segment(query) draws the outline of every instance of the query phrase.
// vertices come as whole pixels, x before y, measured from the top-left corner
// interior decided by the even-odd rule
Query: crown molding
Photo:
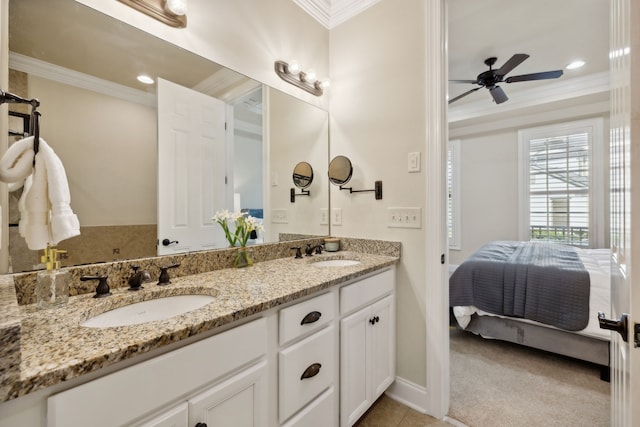
[[[517,91],[510,97],[508,102],[498,106],[492,103],[490,98],[480,100],[448,108],[448,122],[452,123],[485,116],[494,116],[497,112],[501,113],[549,103],[572,99],[577,97],[591,95],[610,91],[609,71],[605,71],[581,77],[566,79],[529,89]]]
[[[9,52],[9,68],[60,83],[114,97],[155,108],[156,104],[156,95],[105,80],[46,62],[13,52]]]
[[[315,19],[326,28],[330,29],[346,21],[367,9],[381,0],[292,0],[301,8]]]
[[[331,26],[331,0],[293,0],[294,2],[317,21],[325,27],[329,29]]]
[[[330,29],[340,24],[359,14],[379,2],[381,0],[331,0],[331,6]]]

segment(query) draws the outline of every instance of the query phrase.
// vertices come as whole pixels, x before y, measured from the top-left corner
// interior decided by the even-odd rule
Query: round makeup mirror
[[[304,189],[310,186],[313,180],[313,168],[309,163],[305,162],[299,162],[294,168],[292,176],[294,184],[296,187]]]
[[[353,170],[351,162],[348,157],[342,156],[337,156],[332,159],[329,165],[329,169],[328,173],[330,182],[336,185],[342,185],[346,184],[350,180],[352,176]]]

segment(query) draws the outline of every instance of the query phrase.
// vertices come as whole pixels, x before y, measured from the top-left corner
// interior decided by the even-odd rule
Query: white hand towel
[[[38,157],[43,156],[46,169],[48,192],[48,200],[51,213],[51,243],[56,244],[63,240],[76,236],[80,234],[80,227],[78,218],[73,212],[70,205],[70,193],[67,179],[64,167],[61,161],[50,146],[40,138],[40,148],[39,152],[36,156],[36,168],[38,163]]]
[[[22,181],[32,173],[34,155],[33,148],[33,137],[27,137],[12,144],[0,160],[0,180],[7,183],[17,183]]]
[[[36,164],[32,176],[31,187],[27,190],[26,186],[22,196],[25,209],[21,213],[21,217],[19,227],[21,234],[25,239],[28,247],[32,250],[44,249],[51,240],[50,236],[49,217],[50,210],[47,192],[47,174],[46,165],[40,153],[36,154]],[[42,140],[40,143],[40,149],[42,149]]]
[[[70,204],[70,194],[65,171],[61,161],[50,146],[40,137],[39,142],[39,151],[35,158],[35,169],[33,165],[33,137],[28,137],[13,144],[0,160],[0,180],[7,182],[15,182],[26,178],[24,189],[19,205],[21,216],[19,227],[20,234],[24,237],[29,248],[33,250],[43,249],[49,244],[54,245],[65,239],[76,236],[80,234],[80,227],[78,219],[71,209]]]

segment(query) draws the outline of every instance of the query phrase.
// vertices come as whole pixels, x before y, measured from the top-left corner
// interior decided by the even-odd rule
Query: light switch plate
[[[340,208],[332,208],[332,214],[331,223],[332,225],[341,226],[342,224],[342,209]]]
[[[408,172],[420,172],[421,166],[421,153],[419,152],[410,152],[412,153],[408,153]]]
[[[415,207],[390,207],[388,210],[388,227],[393,228],[414,228],[421,229],[421,208]]]

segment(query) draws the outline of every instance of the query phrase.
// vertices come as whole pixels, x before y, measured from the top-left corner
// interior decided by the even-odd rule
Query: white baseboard
[[[418,385],[400,377],[396,377],[394,383],[389,387],[385,393],[391,398],[421,413],[426,414],[427,391],[425,387]]]

